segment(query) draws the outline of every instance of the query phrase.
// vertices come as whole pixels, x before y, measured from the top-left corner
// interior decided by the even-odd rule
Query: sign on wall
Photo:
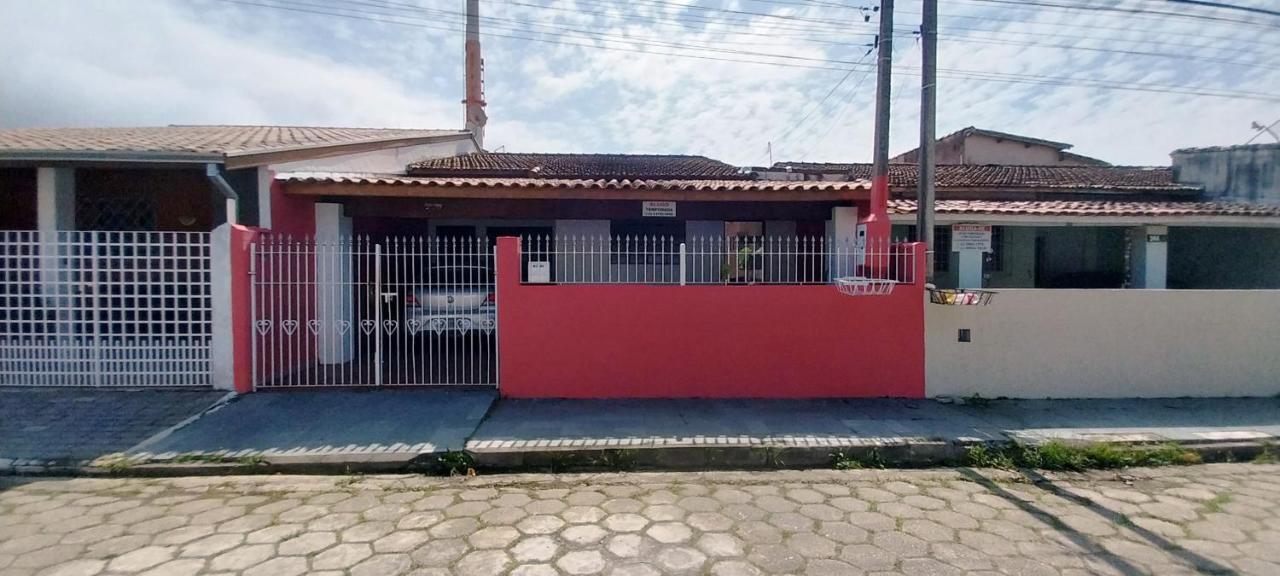
[[[527,279],[529,283],[549,283],[551,280],[551,269],[550,262],[546,261],[528,261]]]
[[[642,201],[642,217],[676,218],[676,202],[672,201]]]
[[[987,253],[992,251],[992,226],[981,224],[952,224],[952,250],[958,252],[970,251]]]

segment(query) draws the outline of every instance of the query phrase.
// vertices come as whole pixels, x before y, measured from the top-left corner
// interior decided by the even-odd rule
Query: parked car
[[[404,316],[405,326],[411,335],[428,334],[465,334],[477,330],[487,334],[492,332],[496,325],[496,311],[492,272],[484,266],[437,266],[429,269],[410,290],[404,299]]]

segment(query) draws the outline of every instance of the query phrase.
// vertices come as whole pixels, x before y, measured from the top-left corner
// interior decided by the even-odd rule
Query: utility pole
[[[935,160],[936,108],[937,4],[937,0],[922,0],[922,69],[919,162],[918,176],[916,240],[926,244],[925,272],[926,282],[933,282],[934,241]]]
[[[877,40],[877,77],[874,134],[872,184],[870,203],[870,213],[862,222],[866,227],[868,240],[888,243],[891,229],[887,213],[887,206],[889,190],[888,171],[892,62],[893,0],[881,0],[879,14],[880,22]]]
[[[478,146],[483,149],[484,128],[487,122],[485,107],[483,80],[483,59],[481,54],[479,0],[467,0],[465,49],[465,98],[463,102],[465,106],[464,127],[471,132]]]

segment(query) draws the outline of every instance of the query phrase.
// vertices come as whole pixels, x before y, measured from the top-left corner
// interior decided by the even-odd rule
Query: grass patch
[[[1054,441],[1039,446],[1014,445],[999,447],[980,445],[970,447],[966,454],[966,464],[970,466],[1006,469],[1028,468],[1061,471],[1080,471],[1094,469],[1113,469],[1144,466],[1143,467],[1199,464],[1201,460],[1198,454],[1175,445],[1143,446],[1133,446],[1103,443],[1078,445]]]
[[[1265,444],[1262,449],[1252,460],[1253,463],[1262,464],[1274,464],[1280,462],[1280,454],[1278,454],[1272,444]]]
[[[1222,512],[1222,507],[1231,501],[1231,494],[1225,492],[1219,494],[1212,499],[1206,502],[1203,507],[1205,511],[1213,513]]]
[[[887,462],[880,452],[878,448],[873,448],[864,455],[857,455],[847,454],[842,451],[837,451],[831,455],[833,468],[839,470],[874,469],[883,469],[887,467]]]
[[[262,455],[253,455],[237,457],[232,457],[216,454],[181,454],[170,460],[169,463],[180,464],[234,464],[250,466],[268,464],[268,462]]]

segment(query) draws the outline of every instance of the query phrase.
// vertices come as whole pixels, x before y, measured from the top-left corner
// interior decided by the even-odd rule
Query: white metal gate
[[[298,239],[267,234],[252,245],[253,384],[258,389],[333,386],[497,385],[497,322],[492,245],[484,238],[415,237],[374,240],[366,237],[338,238],[331,240]]]
[[[35,386],[210,386],[210,344],[212,328],[210,285],[210,237],[209,233],[72,231],[49,233],[30,231],[0,231],[0,385]]]

